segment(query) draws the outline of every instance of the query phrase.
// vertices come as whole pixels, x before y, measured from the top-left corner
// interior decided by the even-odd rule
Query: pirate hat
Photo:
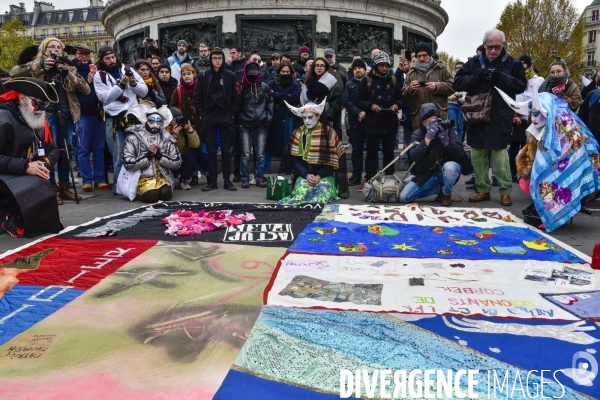
[[[58,103],[59,99],[55,88],[51,85],[38,79],[30,77],[24,78],[16,78],[8,81],[3,84],[6,91],[14,90],[16,92],[35,98],[53,103]]]

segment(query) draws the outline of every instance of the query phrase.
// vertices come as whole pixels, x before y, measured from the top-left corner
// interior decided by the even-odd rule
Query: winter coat
[[[420,124],[419,117],[419,112],[421,105],[428,103],[435,103],[440,111],[442,119],[448,119],[448,96],[452,95],[456,92],[453,88],[454,79],[451,73],[444,63],[433,61],[433,63],[426,73],[424,74],[413,66],[410,69],[406,76],[402,90],[405,100],[412,103],[412,121],[413,129],[419,129]],[[418,88],[415,92],[411,92],[410,87],[412,81],[424,82],[435,82],[437,86],[436,90],[430,91],[423,87]]]
[[[188,95],[182,87],[178,87],[173,93],[169,103],[169,107],[175,107],[179,109],[183,113],[184,117],[189,120],[194,130],[199,133],[201,132],[201,115],[195,112],[193,106],[193,99],[190,97]],[[181,103],[180,100],[180,93],[181,95]]]
[[[224,62],[223,65],[224,66],[226,70],[228,70],[232,72],[236,75],[236,80],[241,83],[244,69],[245,66],[248,61],[248,59],[244,56],[243,55],[241,60],[233,61],[232,61],[231,65],[228,64]]]
[[[247,69],[250,64],[246,64],[242,76],[242,98],[241,111],[239,117],[239,122],[242,127],[251,128],[263,127],[268,128],[272,121],[274,104],[270,91],[266,83],[262,82],[261,78],[262,74],[259,71],[255,82],[249,82],[247,75]]]
[[[149,144],[147,140],[148,135],[145,129],[144,125],[139,124],[126,129],[126,135],[122,157],[123,165],[128,171],[141,170],[140,179],[149,178],[156,178],[157,174],[153,158],[156,158],[159,170],[164,177],[170,182],[172,188],[175,186],[175,180],[173,172],[179,169],[182,163],[181,155],[176,145],[176,139],[164,129],[158,136],[157,144],[159,149],[156,156],[152,156],[149,150]]]
[[[173,93],[177,88],[179,84],[179,83],[175,78],[171,77],[170,77],[168,82],[164,82],[160,80],[159,81],[164,95],[167,100],[171,99],[173,95]]]
[[[347,75],[348,73],[345,67],[341,65],[336,61],[336,63],[332,66],[331,67],[329,73],[336,77],[337,82],[338,86],[340,89],[341,93],[344,93],[345,87],[348,81]]]
[[[569,79],[566,86],[565,90],[556,94],[559,97],[565,100],[569,104],[569,108],[573,111],[576,112],[583,101],[581,92],[578,86],[573,81]],[[548,79],[540,85],[539,89],[539,93],[547,92],[548,93],[553,93],[551,87],[548,83]]]
[[[197,149],[200,145],[200,139],[197,131],[193,130],[190,132],[188,132],[184,129],[182,129],[175,139],[176,141],[176,146],[182,156],[189,153],[190,149]],[[172,127],[169,125],[166,129],[173,135],[172,131]]]
[[[137,96],[143,97],[147,95],[148,88],[139,74],[132,69],[133,75],[136,81],[136,86],[128,85],[125,90],[121,89],[118,81],[113,78],[107,71],[99,70],[94,77],[94,87],[99,100],[103,103],[105,112],[107,116],[114,117],[138,104]],[[125,75],[125,67],[121,64],[120,73],[121,77]],[[130,99],[126,102],[120,101],[121,95]]]
[[[495,85],[514,99],[516,95],[524,92],[526,88],[526,80],[524,68],[520,61],[503,51],[493,63],[486,59],[485,53],[478,57],[471,58],[456,74],[454,78],[454,91],[466,91],[468,96],[488,93]],[[467,144],[478,149],[504,149],[508,146],[512,131],[513,119],[515,112],[502,98],[496,90],[492,90],[492,104],[491,119],[489,123],[471,124],[467,125]],[[496,68],[503,74],[499,82],[481,81],[478,75],[483,63],[488,68]]]
[[[210,56],[204,59],[200,58],[196,60],[193,64],[193,66],[196,70],[199,76],[203,71],[209,70],[211,65],[210,60]]]
[[[301,84],[294,79],[290,85],[284,87],[280,92],[274,79],[267,84],[273,98],[274,104],[273,119],[268,131],[265,147],[265,153],[280,156],[288,144],[289,136],[293,131],[294,125],[294,115],[284,102],[284,101],[293,106],[299,106],[300,102]],[[284,120],[288,125],[284,127]]]
[[[79,121],[81,114],[81,107],[77,96],[80,94],[86,95],[90,93],[90,88],[86,80],[84,80],[74,67],[68,66],[69,70],[76,76],[77,80],[76,84],[72,84],[73,90],[66,90],[69,109],[74,123]],[[44,69],[39,69],[33,72],[27,66],[31,66],[32,63],[36,63],[39,61],[36,60],[20,66],[15,66],[10,72],[12,78],[23,77],[33,77],[41,80],[45,82],[51,82],[49,73]]]
[[[171,67],[171,77],[175,78],[179,82],[181,75],[181,66],[184,64],[188,64],[193,65],[194,62],[192,58],[189,53],[185,53],[184,61],[180,61],[177,55],[177,50],[164,62]]]
[[[163,92],[162,89],[157,90],[153,85],[147,85],[148,91],[146,95],[139,98],[146,101],[150,101],[155,104],[155,108],[159,108],[164,105],[168,105],[168,101]]]
[[[209,93],[208,92],[212,78],[216,73],[212,67],[198,76],[194,92],[193,102],[195,112],[202,117],[204,111],[204,107],[208,98]],[[223,83],[225,96],[226,101],[231,112],[230,113],[232,117],[236,117],[239,114],[241,105],[241,99],[237,92],[237,82],[235,73],[222,68]]]
[[[426,128],[422,124],[419,129],[414,131],[411,138],[412,143],[417,144],[409,152],[412,159],[416,164],[410,172],[416,177],[411,180],[419,186],[424,185],[432,177],[440,175],[443,167],[446,162],[453,161],[460,165],[462,175],[469,175],[473,172],[473,168],[465,151],[462,142],[456,133],[455,128],[452,128],[449,133],[450,142],[447,146],[442,143],[439,137],[435,137],[427,146],[425,140],[426,133]]]
[[[297,59],[293,64],[292,62],[292,66],[297,73],[301,76],[304,76],[305,74],[304,68],[305,68],[306,61],[300,60],[302,59]]]
[[[588,92],[583,102],[579,108],[579,111],[578,115],[582,121],[586,124],[597,140],[600,138],[600,101],[596,101],[596,103],[590,106],[591,98],[597,93],[599,89],[595,89]]]
[[[78,95],[78,99],[81,109],[81,116],[99,116],[99,112],[101,105],[95,91],[94,84],[88,86],[90,87],[90,91],[87,95],[81,94]],[[88,66],[92,64],[91,61],[86,65],[82,64],[76,67],[77,71],[86,82],[88,81],[88,77],[90,72]]]
[[[343,104],[346,109],[348,114],[348,118],[350,125],[353,129],[357,129],[359,123],[358,119],[358,115],[361,111],[357,105],[357,98],[359,90],[360,85],[362,80],[367,79],[364,76],[361,81],[353,76],[348,82],[345,87],[343,100]]]
[[[326,104],[325,112],[322,116],[321,122],[325,125],[327,125],[334,120],[338,113],[340,113],[342,108],[343,96],[341,91],[334,76],[327,72],[325,72],[318,81],[326,86],[329,91]],[[308,84],[302,87],[300,98],[300,103],[303,105],[309,102]],[[317,104],[321,103],[323,99],[314,100]]]
[[[394,87],[392,76],[388,75],[384,79],[375,74],[375,69],[372,69],[366,77],[361,81],[357,96],[357,105],[359,109],[366,112],[365,129],[365,133],[373,135],[377,134],[396,135],[398,128],[398,118],[396,113],[385,111],[378,114],[371,111],[371,107],[374,103],[384,109],[388,109],[395,104],[402,110],[403,102],[402,89],[398,81]],[[370,87],[368,87],[369,76],[372,80]]]
[[[18,106],[18,100],[13,100],[0,103],[0,173],[19,175],[25,175],[28,164],[27,155],[29,147],[31,148],[33,157],[37,156],[40,140],[44,149],[45,155],[49,160],[51,165],[55,166],[59,157],[59,151],[57,147],[54,143],[44,143],[45,132],[44,128],[33,130],[27,125],[21,116]],[[44,165],[49,168],[49,164]]]

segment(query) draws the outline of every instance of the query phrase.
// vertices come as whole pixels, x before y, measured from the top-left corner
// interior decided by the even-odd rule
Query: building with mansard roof
[[[582,17],[584,20],[586,32],[584,39],[585,57],[583,61],[585,65],[583,72],[583,75],[591,76],[595,73],[598,62],[600,58],[600,49],[599,42],[596,35],[600,34],[600,0],[594,0],[590,5],[585,8]]]

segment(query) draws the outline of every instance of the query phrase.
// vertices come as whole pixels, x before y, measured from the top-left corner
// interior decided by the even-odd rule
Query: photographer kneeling
[[[180,110],[175,107],[170,108],[173,118],[167,129],[176,140],[176,145],[181,155],[182,163],[180,169],[174,172],[179,173],[179,186],[181,190],[190,190],[190,180],[192,173],[196,166],[195,161],[195,154],[189,151],[192,149],[197,149],[200,145],[200,140],[196,131],[192,126],[191,121],[186,118]]]
[[[67,154],[68,146],[71,146],[74,124],[79,121],[81,114],[81,107],[77,96],[90,94],[90,88],[88,84],[79,74],[73,65],[79,64],[78,60],[69,60],[66,56],[63,43],[59,39],[51,37],[46,39],[40,44],[37,59],[22,65],[15,66],[11,71],[11,77],[34,77],[54,86],[59,98],[59,103],[50,103],[46,110],[47,121],[52,132],[53,140],[59,149],[60,153],[57,165],[59,184],[59,190],[57,194],[57,204],[63,204],[62,200],[75,201],[75,196],[69,189],[69,163]],[[50,170],[50,182],[56,186],[53,166]]]
[[[417,145],[410,151],[410,155],[416,164],[412,171],[416,177],[403,188],[400,194],[400,203],[410,203],[417,199],[426,197],[439,193],[438,199],[444,207],[452,205],[452,196],[453,185],[458,181],[460,174],[467,175],[472,173],[473,169],[465,152],[461,142],[454,129],[454,120],[442,121],[440,111],[434,103],[426,103],[421,106],[419,114],[421,123],[420,128],[413,133],[411,141]]]

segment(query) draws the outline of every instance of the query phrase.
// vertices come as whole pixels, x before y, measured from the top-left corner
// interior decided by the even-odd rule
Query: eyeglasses
[[[162,122],[162,118],[161,117],[157,117],[152,116],[148,117],[148,122],[158,123]]]
[[[493,46],[485,45],[485,46],[487,50],[491,50],[500,51],[503,47],[503,45],[497,45]]]
[[[315,69],[323,69],[327,67],[323,64],[315,64]]]
[[[202,53],[207,53],[208,52],[207,48],[206,50],[199,50],[201,54]]]
[[[45,110],[47,106],[48,106],[50,102],[27,96],[32,101],[32,105],[39,110]]]
[[[210,59],[217,61],[222,61],[223,59],[223,57],[213,57]]]

